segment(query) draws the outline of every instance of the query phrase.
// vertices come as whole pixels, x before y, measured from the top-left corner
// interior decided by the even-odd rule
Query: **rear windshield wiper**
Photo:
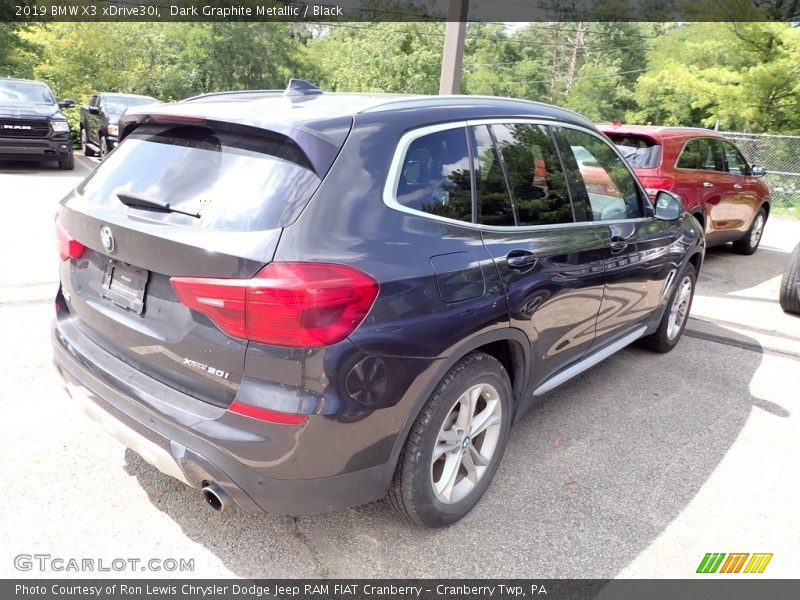
[[[198,218],[201,216],[199,213],[186,211],[173,207],[168,203],[161,200],[154,199],[127,192],[121,192],[117,194],[118,199],[124,204],[131,207],[136,208],[176,213]]]

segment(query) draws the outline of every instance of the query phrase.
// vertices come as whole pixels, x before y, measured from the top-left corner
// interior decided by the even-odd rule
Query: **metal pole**
[[[467,17],[468,9],[468,0],[450,0],[445,36],[440,83],[440,95],[459,94],[460,90]]]

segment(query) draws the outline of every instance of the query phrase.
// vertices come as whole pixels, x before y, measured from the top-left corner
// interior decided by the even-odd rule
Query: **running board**
[[[541,396],[573,378],[584,371],[594,366],[638,339],[646,332],[646,326],[642,326],[598,351],[589,355],[570,367],[558,373],[540,385],[534,392],[533,396]]]

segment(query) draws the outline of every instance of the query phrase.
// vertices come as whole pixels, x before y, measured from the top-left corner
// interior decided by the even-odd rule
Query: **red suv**
[[[618,147],[638,176],[652,200],[658,190],[665,189],[677,194],[683,199],[685,209],[699,221],[705,232],[708,246],[733,242],[734,249],[748,256],[757,250],[769,212],[769,189],[759,178],[765,176],[766,170],[758,165],[750,165],[733,143],[724,138],[720,133],[707,129],[604,124],[598,126]]]

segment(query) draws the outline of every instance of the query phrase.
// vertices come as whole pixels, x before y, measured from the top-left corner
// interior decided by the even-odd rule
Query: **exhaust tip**
[[[202,488],[202,495],[210,507],[216,511],[222,511],[230,506],[232,502],[232,499],[222,487],[215,483],[209,483]]]

